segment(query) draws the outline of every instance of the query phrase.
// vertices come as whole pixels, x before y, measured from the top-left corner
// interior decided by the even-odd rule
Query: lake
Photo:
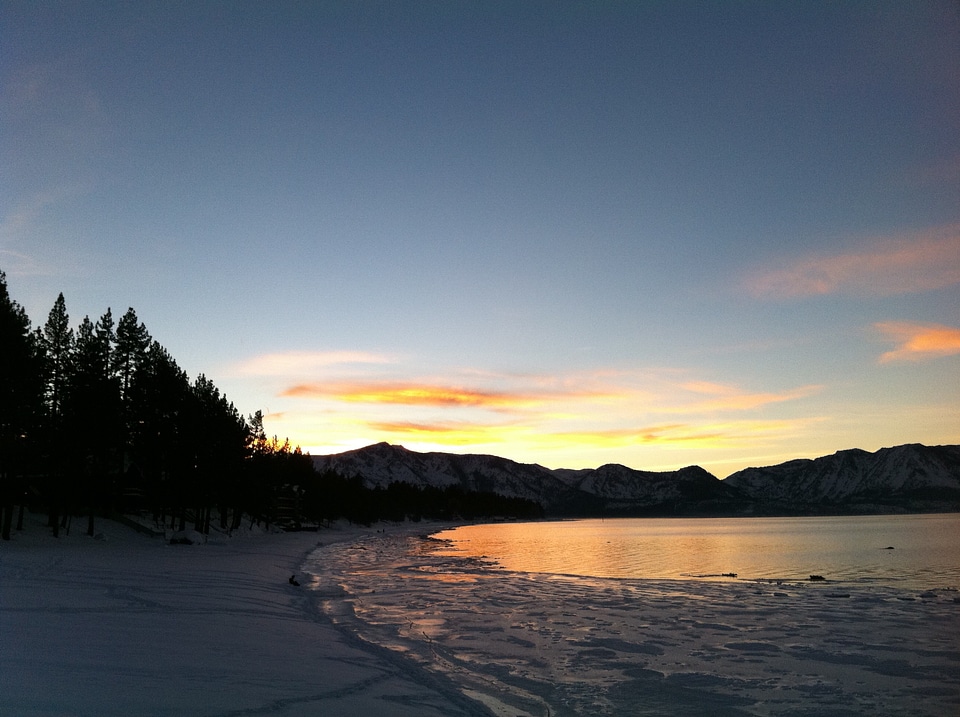
[[[821,575],[831,581],[890,584],[910,588],[960,587],[960,514],[763,518],[618,519],[472,525],[438,533],[435,537],[449,542],[449,554],[488,560],[506,570],[606,578],[675,579],[728,579],[734,573],[739,580],[809,580],[810,575]]]
[[[815,717],[828,716],[942,717],[960,714],[960,556],[960,515],[944,515],[788,518],[599,520],[477,525],[447,529],[413,524],[386,526],[360,540],[319,546],[304,566],[318,609],[349,639],[373,646],[405,673],[442,681],[497,715],[544,717],[606,716]]]

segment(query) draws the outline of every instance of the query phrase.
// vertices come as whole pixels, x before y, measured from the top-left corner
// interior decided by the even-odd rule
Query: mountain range
[[[467,491],[483,491],[530,499],[540,504],[547,516],[785,515],[960,511],[960,445],[931,446],[908,444],[869,452],[853,448],[820,458],[795,460],[769,467],[744,469],[721,480],[696,465],[669,472],[642,471],[611,463],[594,469],[549,469],[536,464],[525,464],[490,455],[410,451],[402,446],[381,443],[338,454],[312,457],[318,471],[333,471],[345,477],[359,477],[368,488],[383,488],[397,481],[420,487],[458,486]]]

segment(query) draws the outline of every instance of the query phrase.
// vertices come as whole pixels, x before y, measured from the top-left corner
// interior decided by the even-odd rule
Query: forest
[[[383,489],[366,489],[361,477],[315,472],[312,459],[288,441],[266,435],[261,410],[245,417],[204,373],[191,380],[171,354],[152,336],[131,307],[116,321],[109,307],[96,321],[87,316],[73,329],[63,294],[58,295],[43,325],[34,329],[23,307],[10,297],[5,273],[0,274],[0,538],[9,540],[13,531],[23,530],[24,511],[45,513],[53,536],[72,529],[74,516],[88,535],[95,535],[97,516],[148,515],[156,526],[209,533],[212,521],[224,531],[239,529],[243,521],[297,530],[344,517],[353,522],[430,518],[537,517],[541,507],[529,501],[485,493],[468,493],[459,488],[437,489],[395,484]]]

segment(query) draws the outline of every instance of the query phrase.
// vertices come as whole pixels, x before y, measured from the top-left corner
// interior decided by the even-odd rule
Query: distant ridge
[[[593,469],[548,469],[537,464],[525,464],[492,455],[410,451],[402,446],[381,443],[334,455],[312,457],[318,471],[332,470],[346,477],[360,477],[368,488],[385,487],[397,481],[420,487],[458,486],[468,491],[485,491],[534,500],[552,516],[737,515],[816,514],[960,511],[960,446],[927,446],[912,444],[882,449],[874,453],[854,449],[815,459],[796,460],[765,468],[747,468],[721,481],[697,465],[670,472],[643,471],[612,463]]]
[[[857,449],[846,450],[820,458],[795,460],[765,468],[747,468],[731,475],[725,481],[755,501],[769,508],[775,507],[812,510],[818,508],[859,506],[862,511],[883,512],[886,507],[920,510],[928,503],[932,509],[960,510],[960,445],[926,446],[919,444],[907,444],[879,450],[873,453]]]

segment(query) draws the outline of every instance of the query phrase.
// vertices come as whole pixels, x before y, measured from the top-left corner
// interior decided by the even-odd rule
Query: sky
[[[4,0],[0,4],[0,263],[12,296],[41,327],[61,291],[73,324],[130,308],[191,377],[204,372],[246,416],[262,409],[266,430],[317,455],[385,441],[416,450],[493,454],[557,469],[617,463],[650,471],[699,464],[721,478],[743,467],[905,443],[960,444],[960,6],[955,2],[373,2],[56,2]]]

